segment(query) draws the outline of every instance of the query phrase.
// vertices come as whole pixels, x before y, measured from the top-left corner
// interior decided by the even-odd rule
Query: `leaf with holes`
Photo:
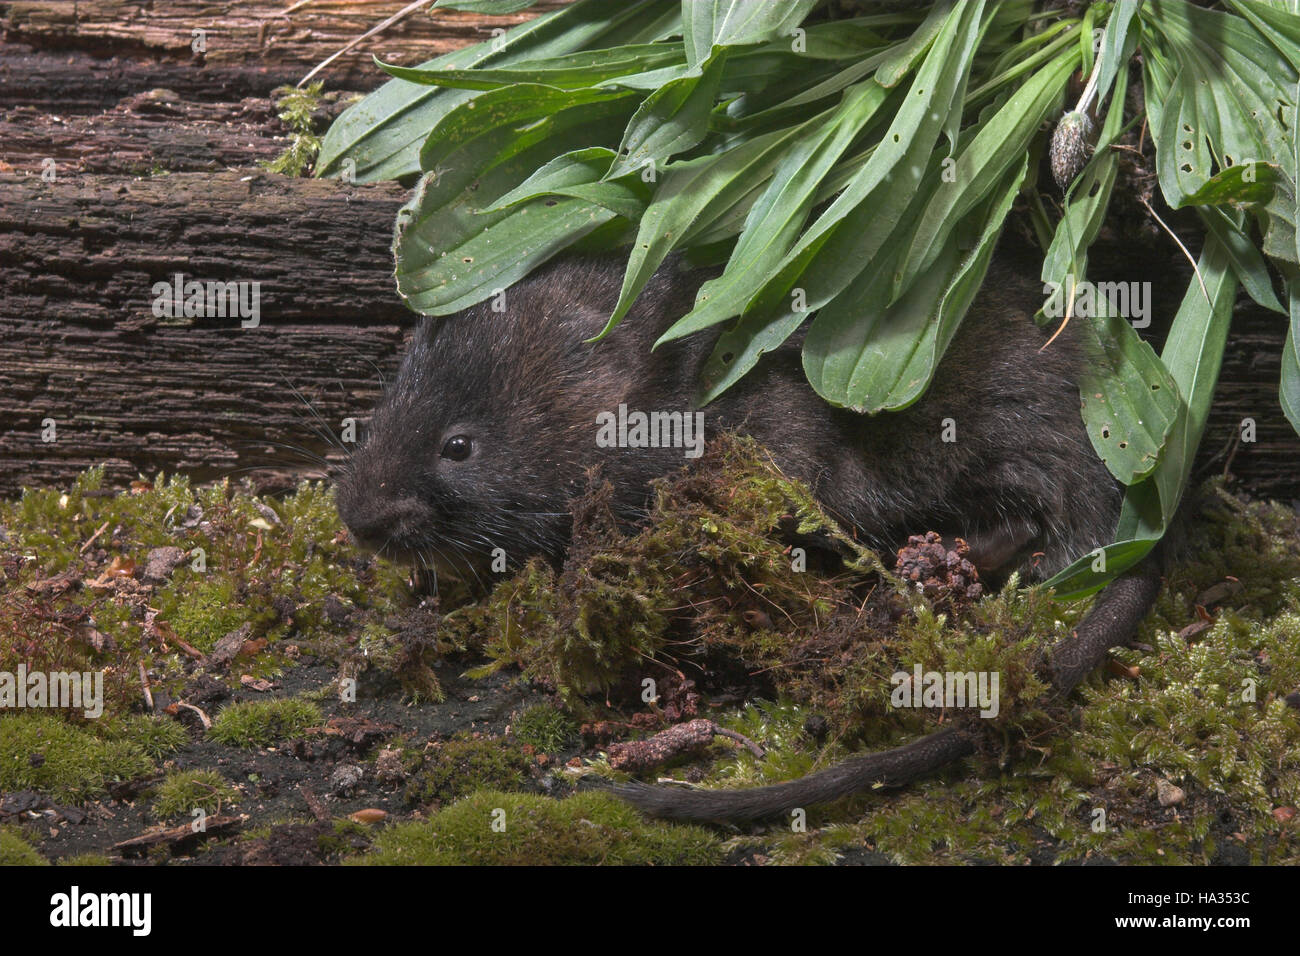
[[[799,280],[805,294],[801,303],[809,312],[821,308],[873,263],[873,258],[893,232],[920,185],[935,143],[976,49],[983,2],[962,3],[951,11],[925,58],[888,131],[839,196],[798,239],[774,272],[751,291],[739,286],[721,303],[701,302],[660,337],[660,342],[676,339],[748,311],[776,309]]]
[[[1027,173],[1027,160],[1024,156],[1017,165],[1005,173],[997,191],[957,226],[959,241],[946,244],[929,269],[905,295],[883,309],[873,303],[884,303],[894,269],[888,267],[866,273],[816,315],[803,346],[803,365],[809,381],[820,396],[835,405],[866,413],[903,409],[917,400],[928,386],[943,355],[980,288],[1006,217]]]
[[[600,337],[607,335],[626,315],[650,278],[672,250],[685,242],[692,231],[707,228],[726,210],[735,209],[745,194],[761,189],[782,157],[785,146],[798,131],[797,127],[759,136],[719,155],[708,156],[667,166],[652,202],[641,218],[638,235],[633,243],[619,299]]]
[[[1228,254],[1211,234],[1197,266],[1209,292],[1208,302],[1195,276],[1191,279],[1171,329],[1160,360],[1175,382],[1182,402],[1159,462],[1151,474],[1126,489],[1115,541],[1097,553],[1085,555],[1046,583],[1056,589],[1058,598],[1073,599],[1095,592],[1142,559],[1162,537],[1186,489],[1196,450],[1205,426],[1217,379],[1237,289],[1237,284]]]

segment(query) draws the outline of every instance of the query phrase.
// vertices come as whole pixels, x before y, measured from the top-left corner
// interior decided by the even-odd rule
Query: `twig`
[[[212,724],[211,720],[205,712],[200,708],[194,705],[181,701],[174,701],[174,707],[182,707],[194,711],[198,716],[205,731],[211,729]]]
[[[206,655],[188,643],[176,636],[172,636],[171,642],[177,645],[184,653],[197,660],[203,660]]]
[[[148,680],[146,669],[143,661],[138,662],[139,673],[142,684],[143,691],[147,706],[147,710],[151,712],[154,710],[155,706]]]
[[[721,736],[740,742],[756,756],[760,758],[766,755],[761,747],[741,734],[721,727],[711,720],[701,718],[670,727],[645,740],[611,744],[606,751],[609,764],[612,768],[635,772],[659,765],[676,756],[707,746],[715,736]]]
[[[1043,346],[1039,350],[1039,352],[1045,351],[1065,329],[1071,320],[1073,312],[1074,295],[1076,287],[1073,281],[1073,275],[1069,276],[1070,282],[1070,288],[1067,295],[1066,313],[1060,326]]]
[[[105,521],[81,547],[79,553],[84,554],[104,531],[109,527],[109,521]]]
[[[743,745],[756,757],[760,759],[766,756],[765,750],[758,744],[741,734],[715,725],[713,731],[715,735],[725,737],[739,742]]]
[[[301,88],[313,77],[340,56],[349,51],[365,40],[379,33],[413,13],[420,8],[433,2],[433,0],[416,0],[395,14],[366,32],[350,41],[342,48],[322,61],[297,83],[297,87]]]

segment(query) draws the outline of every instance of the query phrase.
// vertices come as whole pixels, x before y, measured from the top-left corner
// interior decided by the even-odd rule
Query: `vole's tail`
[[[822,803],[877,786],[899,787],[973,752],[976,737],[954,725],[898,748],[852,758],[833,767],[787,783],[749,789],[706,790],[656,786],[637,783],[623,784],[612,787],[614,794],[653,816],[685,820],[746,821],[787,813],[796,808]],[[1109,649],[1128,642],[1152,606],[1161,588],[1158,560],[1154,554],[1103,589],[1092,609],[1074,632],[1051,649],[1046,664],[1055,691],[1064,697],[1103,660]]]

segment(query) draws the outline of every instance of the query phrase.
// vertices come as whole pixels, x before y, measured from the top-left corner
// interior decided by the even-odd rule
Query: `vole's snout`
[[[373,502],[365,502],[356,496],[340,501],[340,516],[358,543],[376,551],[382,551],[386,547],[404,550],[408,547],[406,543],[412,529],[418,526],[420,518],[425,510],[417,499],[406,497],[381,498]]]
[[[362,452],[355,456],[350,469],[337,484],[337,506],[340,517],[358,543],[375,551],[397,556],[416,549],[423,529],[429,521],[429,508],[425,503],[393,482],[378,477]]]

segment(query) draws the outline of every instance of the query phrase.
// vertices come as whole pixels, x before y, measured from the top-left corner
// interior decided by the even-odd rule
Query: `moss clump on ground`
[[[890,613],[912,601],[893,580],[881,589],[880,561],[843,534],[818,508],[806,488],[781,476],[751,440],[725,437],[712,443],[700,463],[658,482],[649,518],[637,530],[620,527],[609,510],[609,487],[598,484],[576,504],[574,541],[559,572],[537,559],[495,589],[486,602],[446,617],[446,626],[488,635],[485,651],[500,664],[517,664],[526,676],[557,688],[567,702],[579,694],[608,693],[615,700],[637,700],[646,677],[661,681],[674,675],[680,658],[702,668],[720,662],[738,674],[763,672],[768,680],[847,721],[850,708],[839,708],[838,693],[821,679],[831,647],[877,648],[889,632]],[[789,541],[793,537],[805,543],[804,553],[793,553]]]
[[[30,843],[14,830],[6,828],[0,828],[0,866],[49,866],[49,862]]]
[[[235,801],[238,795],[234,789],[218,772],[210,770],[171,771],[159,786],[153,804],[154,813],[159,818],[165,820],[184,815],[188,816],[197,808],[209,814],[216,814],[223,807]]]
[[[439,805],[451,802],[468,793],[479,789],[502,790],[523,788],[529,784],[532,761],[518,746],[497,738],[457,737],[442,743],[427,755],[424,766],[408,780],[405,793],[408,803],[420,805]]]
[[[309,728],[319,726],[323,721],[323,714],[314,702],[301,698],[284,698],[270,700],[233,703],[218,714],[207,734],[210,738],[220,743],[243,747],[267,746],[277,741],[299,737]]]
[[[514,736],[521,743],[532,746],[543,753],[555,753],[573,746],[577,742],[579,728],[574,720],[550,704],[538,704],[524,711],[513,725]]]
[[[57,865],[73,867],[100,866],[107,867],[113,865],[113,861],[105,855],[92,853],[86,853],[67,857],[59,860]]]
[[[49,714],[27,714],[0,715],[0,791],[35,790],[48,794],[58,802],[79,802],[103,795],[111,783],[132,780],[153,773],[155,763],[139,744],[127,739],[103,739]]]
[[[158,759],[177,751],[189,742],[189,734],[179,722],[170,718],[132,715],[122,718],[113,718],[96,724],[94,729],[98,736],[110,739],[123,740],[136,745],[152,758]]]
[[[705,828],[653,823],[628,806],[608,796],[596,793],[579,794],[563,800],[521,794],[483,791],[451,805],[424,821],[396,826],[378,835],[372,852],[350,859],[348,863],[378,865],[587,865],[597,864],[664,865],[716,864],[723,861],[719,838]]]

